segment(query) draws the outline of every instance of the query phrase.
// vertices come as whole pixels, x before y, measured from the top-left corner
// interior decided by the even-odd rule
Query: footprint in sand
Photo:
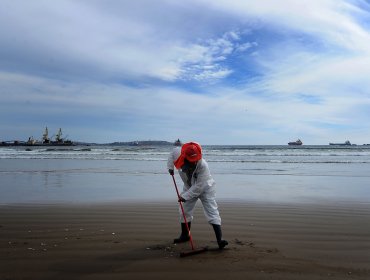
[[[238,245],[243,246],[248,245],[250,247],[255,247],[255,244],[252,242],[245,242],[240,240],[236,238],[235,240],[234,238],[234,243]]]

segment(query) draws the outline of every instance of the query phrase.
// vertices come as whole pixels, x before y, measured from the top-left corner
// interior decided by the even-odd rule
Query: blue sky
[[[283,144],[301,137],[304,144],[324,144],[349,140],[356,144],[370,143],[370,1],[344,0],[289,0],[229,1],[191,0],[185,1],[155,0],[120,1],[116,0],[42,1],[2,0],[0,6],[0,140],[25,140],[30,136],[40,139],[45,125],[53,135],[61,127],[67,137],[77,141],[105,142],[143,140],[168,140],[198,141],[203,144]]]

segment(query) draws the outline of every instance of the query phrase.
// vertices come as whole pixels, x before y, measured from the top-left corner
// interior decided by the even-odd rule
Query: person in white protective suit
[[[174,147],[170,154],[169,153],[167,164],[167,168],[170,175],[174,175],[174,168],[175,170],[174,164],[179,157],[180,157],[181,153],[182,142],[179,139],[174,142]],[[178,172],[180,177],[184,183],[185,184],[187,180],[186,174],[179,169]]]
[[[181,149],[181,152],[174,164],[179,171],[180,176],[184,182],[183,191],[180,195],[179,201],[183,202],[183,207],[188,225],[189,231],[193,217],[193,211],[197,201],[200,199],[202,203],[205,216],[209,224],[211,224],[215,233],[219,248],[222,249],[229,243],[227,241],[222,239],[221,220],[218,209],[218,206],[215,198],[216,196],[215,182],[210,173],[207,162],[202,157],[202,150],[200,145],[194,142],[190,142],[183,145]],[[179,207],[181,227],[181,234],[179,238],[174,239],[174,243],[180,243],[188,241],[190,237],[184,220],[182,214],[181,209]]]
[[[180,140],[181,139],[176,140],[173,145],[175,146],[174,147],[170,154],[169,153],[167,164],[167,168],[170,175],[174,175],[174,162],[177,160],[181,153],[181,148],[182,144]]]

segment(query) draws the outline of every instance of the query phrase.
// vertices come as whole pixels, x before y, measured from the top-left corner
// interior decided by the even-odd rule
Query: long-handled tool
[[[193,241],[189,227],[187,222],[186,217],[182,203],[180,199],[181,198],[178,190],[174,175],[172,175],[172,177],[176,191],[178,199],[184,220],[188,233],[191,246],[191,251],[185,252],[180,252],[180,257],[184,257],[201,253],[207,251],[207,248],[195,249]]]

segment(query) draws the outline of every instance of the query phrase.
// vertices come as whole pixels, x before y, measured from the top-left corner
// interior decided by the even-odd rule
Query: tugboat
[[[299,146],[303,144],[303,142],[299,139],[293,142],[289,142],[288,145],[293,146]]]
[[[33,145],[37,144],[37,142],[33,137],[32,135],[31,137],[29,137],[27,142],[25,143],[28,145]]]

